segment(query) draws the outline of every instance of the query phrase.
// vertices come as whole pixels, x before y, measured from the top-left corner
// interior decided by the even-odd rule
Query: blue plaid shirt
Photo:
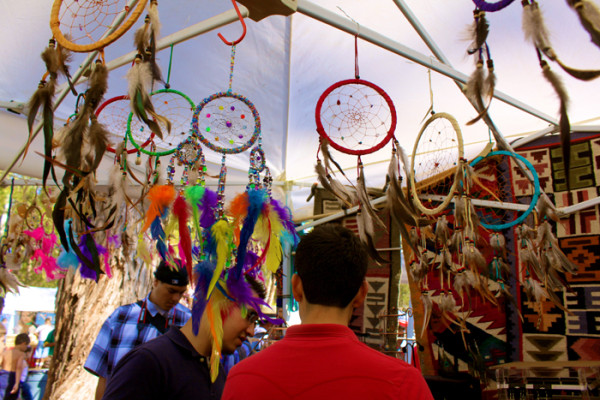
[[[127,353],[135,347],[155,338],[161,334],[155,326],[147,322],[143,323],[142,307],[137,303],[120,306],[111,314],[103,324],[84,366],[88,372],[101,377],[108,378],[119,360]],[[184,325],[191,316],[190,310],[178,303],[167,315],[168,324],[180,327]],[[146,297],[146,307],[151,316],[155,316],[158,311],[157,307]]]

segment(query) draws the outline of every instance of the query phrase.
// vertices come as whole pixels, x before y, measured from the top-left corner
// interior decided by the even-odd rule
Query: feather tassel
[[[185,259],[186,265],[186,269],[188,272],[188,278],[192,279],[193,260],[192,257],[192,244],[190,232],[188,226],[188,222],[190,215],[190,211],[186,202],[183,196],[179,195],[176,199],[173,205],[173,215],[177,217],[178,222],[179,240],[179,245],[181,249],[180,259]]]
[[[565,86],[560,77],[553,72],[545,61],[541,62],[543,75],[550,84],[551,84],[559,98],[560,104],[559,112],[560,116],[559,120],[560,136],[564,166],[565,177],[567,188],[569,188],[570,154],[570,122],[567,114],[567,110],[569,99]]]
[[[255,226],[263,208],[268,200],[268,196],[264,190],[255,190],[247,190],[248,206],[246,214],[244,219],[242,228],[240,233],[239,244],[237,251],[237,257],[235,269],[233,271],[234,279],[240,279],[245,262],[245,258],[249,241],[255,229]]]
[[[216,255],[216,266],[206,294],[206,299],[209,299],[217,282],[220,278],[225,268],[227,262],[230,261],[231,252],[231,248],[233,241],[233,233],[232,228],[225,219],[221,219],[214,224],[211,228],[212,239],[215,243]]]
[[[596,46],[600,47],[600,11],[596,5],[590,0],[567,0],[567,3],[576,11],[582,25],[586,31],[590,34],[591,40]]]
[[[169,207],[174,200],[176,195],[174,185],[155,185],[149,190],[147,197],[151,202],[146,213],[144,224],[140,232],[145,232],[156,218],[160,218]]]

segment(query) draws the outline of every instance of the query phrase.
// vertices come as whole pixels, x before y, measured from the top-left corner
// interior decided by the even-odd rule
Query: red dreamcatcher
[[[315,114],[317,130],[320,136],[320,151],[323,157],[323,164],[317,153],[317,163],[315,168],[320,182],[324,188],[332,193],[344,204],[348,207],[358,202],[359,210],[357,218],[360,238],[370,249],[371,257],[379,262],[389,262],[379,256],[374,245],[375,228],[386,230],[386,226],[377,215],[370,202],[366,186],[361,156],[373,153],[383,147],[393,138],[396,125],[396,112],[392,100],[384,90],[375,84],[360,78],[358,64],[358,36],[355,35],[355,78],[336,82],[324,91],[317,102]],[[350,190],[334,178],[333,163],[342,175],[346,176],[342,168],[332,158],[329,151],[329,145],[342,153],[357,156],[357,184]]]

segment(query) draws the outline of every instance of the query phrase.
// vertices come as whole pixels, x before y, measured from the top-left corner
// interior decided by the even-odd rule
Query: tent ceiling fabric
[[[397,0],[320,0],[319,4],[298,0],[298,11],[289,17],[271,16],[256,22],[247,18],[247,37],[237,46],[233,90],[248,97],[261,113],[263,144],[271,173],[281,181],[295,182],[287,199],[296,211],[304,207],[310,184],[315,181],[313,167],[318,146],[314,110],[320,94],[332,84],[354,76],[354,41],[352,36],[302,13],[307,9],[321,9],[358,22],[358,29],[370,29],[427,57],[435,58],[396,5]],[[22,0],[0,2],[0,28],[2,44],[0,48],[0,102],[27,102],[44,71],[40,55],[50,37],[49,20],[51,1]],[[557,117],[559,105],[551,87],[543,79],[533,47],[523,39],[520,2],[516,1],[501,12],[487,14],[490,25],[489,44],[497,75],[497,89],[553,118]],[[430,104],[428,69],[364,40],[358,40],[360,76],[383,88],[394,102],[398,117],[396,136],[409,155]],[[214,93],[228,88],[230,49],[216,36],[219,31],[227,38],[239,37],[241,26],[236,22],[178,44],[174,48],[170,85],[182,91],[196,103]],[[469,1],[405,0],[406,4],[448,59],[453,68],[468,76],[474,68],[473,57],[467,56],[467,28],[472,22],[473,3]],[[574,12],[562,1],[540,3],[550,31],[554,48],[566,65],[595,70],[600,64],[600,50],[592,44]],[[475,155],[490,137],[483,121],[467,127],[466,122],[475,116],[475,111],[451,79],[433,72],[431,78],[435,111],[452,113],[461,125],[467,146],[466,154]],[[232,9],[231,2],[223,0],[179,1],[159,3],[163,37]],[[490,115],[507,140],[546,128],[547,122],[495,99],[490,108]],[[569,113],[572,122],[594,121],[598,116],[598,83],[577,81],[551,65],[563,78],[571,98]],[[0,169],[5,169],[28,139],[24,117],[0,110]],[[363,158],[367,183],[372,186],[383,186],[390,153],[389,145],[376,153]],[[35,177],[41,176],[42,160],[34,151],[41,151],[43,138],[38,134],[25,160],[16,164],[14,172]],[[238,182],[237,190],[243,190],[248,164],[248,152],[228,158],[228,182]],[[109,61],[133,51],[133,33],[141,20],[120,39],[105,49],[105,60]],[[110,72],[107,99],[126,93],[128,64]],[[69,95],[56,111],[57,118],[66,119],[74,110],[75,98]],[[356,158],[334,153],[336,159],[354,175]],[[205,149],[210,172],[217,175],[220,156]],[[157,57],[166,76],[170,53],[166,48]],[[98,180],[103,180],[113,160],[106,156]],[[85,59],[86,54],[73,54],[72,71]]]

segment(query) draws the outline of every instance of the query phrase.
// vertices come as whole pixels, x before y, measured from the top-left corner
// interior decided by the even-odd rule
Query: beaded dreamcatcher
[[[375,252],[374,243],[375,225],[384,230],[386,225],[380,220],[372,206],[367,192],[361,156],[372,153],[382,148],[393,138],[396,125],[396,113],[392,100],[385,91],[378,86],[368,81],[360,79],[358,65],[358,37],[355,35],[355,78],[336,82],[324,91],[317,103],[315,113],[317,131],[320,136],[320,149],[324,160],[323,165],[318,155],[316,169],[320,183],[348,207],[357,201],[360,209],[357,220],[361,239],[368,244],[373,258],[381,262],[386,262]],[[345,177],[344,172],[330,156],[328,145],[343,153],[357,156],[357,184],[355,190],[348,190],[335,179],[330,164],[330,160]]]
[[[222,155],[218,187],[219,204],[216,213],[223,216],[224,194],[227,170],[225,157],[229,154],[237,154],[247,150],[259,140],[260,144],[261,123],[260,116],[253,103],[246,97],[232,91],[232,86],[234,69],[236,45],[234,43],[231,47],[231,61],[230,66],[229,89],[224,92],[218,92],[202,100],[197,106],[193,114],[192,123],[192,132],[200,140],[201,144]]]

